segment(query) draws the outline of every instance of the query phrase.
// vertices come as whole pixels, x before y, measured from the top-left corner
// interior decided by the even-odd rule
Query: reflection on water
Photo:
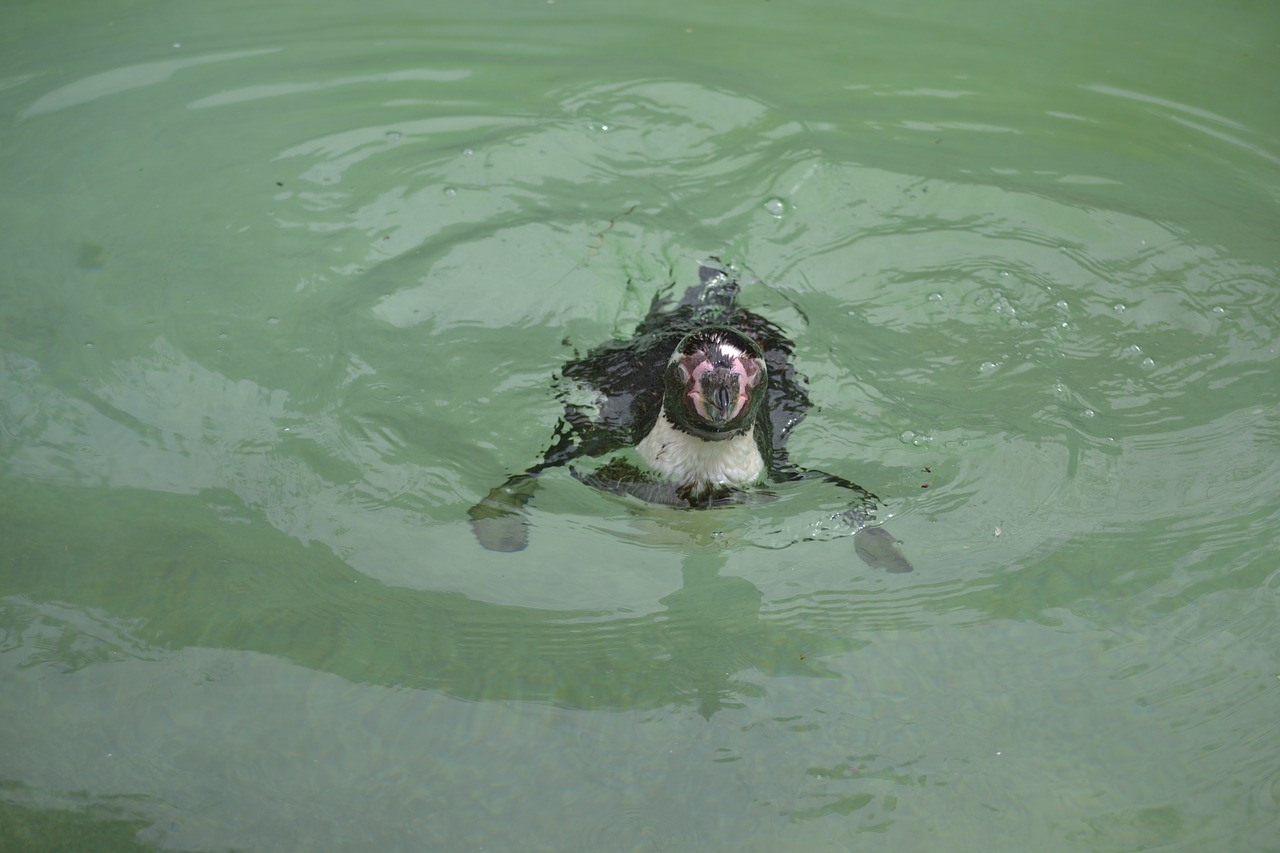
[[[388,687],[437,690],[464,699],[548,702],[560,707],[629,710],[691,705],[708,718],[724,705],[737,708],[739,695],[761,695],[760,676],[830,677],[822,658],[864,646],[849,632],[858,616],[851,593],[800,594],[769,613],[762,612],[762,592],[742,578],[722,575],[724,552],[696,551],[683,558],[682,585],[660,599],[654,612],[629,616],[589,610],[548,610],[490,604],[460,594],[387,588],[359,574],[324,549],[308,548],[260,523],[225,493],[207,492],[188,500],[137,490],[116,491],[110,511],[91,511],[98,502],[80,489],[48,487],[38,494],[41,504],[56,505],[87,522],[52,549],[38,534],[20,542],[35,567],[66,552],[74,565],[93,565],[93,578],[76,578],[73,590],[64,590],[31,571],[20,578],[11,600],[15,647],[38,647],[20,665],[55,664],[60,670],[198,646],[251,650],[359,682]],[[8,518],[40,517],[47,507],[9,504]],[[56,603],[68,591],[86,612]],[[210,514],[225,522],[210,528]],[[149,591],[139,602],[138,587]]]
[[[0,284],[0,716],[9,721],[0,761],[0,846],[113,849],[846,849],[865,841],[900,849],[990,849],[994,841],[1034,849],[1269,848],[1279,788],[1274,747],[1277,487],[1275,120],[1257,13],[1072,7],[994,3],[905,13],[804,3],[722,7],[660,2],[587,20],[562,3],[431,16],[420,9],[332,4],[309,26],[267,7],[0,12],[16,47],[0,61],[6,272]],[[847,537],[822,528],[828,498],[802,485],[773,504],[705,514],[646,509],[548,474],[534,506],[535,544],[519,555],[482,552],[466,528],[466,508],[540,452],[558,413],[551,377],[570,358],[631,329],[661,286],[695,281],[697,261],[714,253],[742,270],[743,303],[785,327],[816,406],[788,444],[796,462],[852,479],[882,496],[918,572],[893,577],[864,569]]]

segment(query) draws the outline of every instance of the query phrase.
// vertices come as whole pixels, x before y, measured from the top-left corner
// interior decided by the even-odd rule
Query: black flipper
[[[522,550],[527,546],[529,522],[525,506],[533,496],[537,486],[536,475],[527,473],[512,477],[502,485],[491,490],[488,495],[468,511],[473,532],[478,542],[488,551],[513,552]]]
[[[867,565],[893,573],[913,572],[913,567],[897,547],[899,542],[888,531],[881,527],[861,527],[853,536],[855,550],[858,555]]]
[[[522,551],[528,544],[530,522],[526,507],[538,488],[538,476],[546,469],[565,465],[582,455],[600,455],[616,448],[607,433],[592,430],[589,423],[576,423],[582,418],[573,406],[566,405],[566,414],[555,430],[555,443],[543,454],[543,461],[491,490],[481,501],[468,510],[472,530],[478,542],[487,550],[502,552]]]
[[[857,494],[856,502],[837,516],[855,531],[853,536],[855,552],[867,565],[893,573],[913,572],[913,566],[897,547],[900,541],[882,527],[874,526],[874,510],[879,500],[873,493],[846,479],[820,471],[803,469],[784,461],[779,479],[794,480],[817,478]]]

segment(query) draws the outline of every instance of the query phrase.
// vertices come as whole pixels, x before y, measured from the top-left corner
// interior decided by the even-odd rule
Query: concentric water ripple
[[[855,9],[817,2],[720,7],[686,2],[583,13],[564,2],[436,10],[391,6],[143,6],[108,2],[103,8],[1,13],[11,40],[0,69],[6,197],[0,304],[0,665],[14,747],[0,759],[5,809],[35,827],[96,820],[123,839],[187,849],[423,848],[647,849],[990,849],[993,841],[1040,850],[1269,847],[1280,788],[1275,765],[1278,492],[1276,138],[1264,26],[1250,9],[1028,6]],[[662,287],[692,283],[709,255],[737,268],[746,305],[777,320],[792,337],[815,404],[789,444],[796,463],[852,479],[881,496],[878,516],[917,567],[894,576],[864,566],[836,515],[848,497],[815,481],[779,486],[776,502],[684,514],[598,494],[562,471],[548,473],[530,509],[530,547],[519,555],[484,552],[466,526],[466,508],[545,450],[560,412],[553,375],[574,354],[629,333]]]

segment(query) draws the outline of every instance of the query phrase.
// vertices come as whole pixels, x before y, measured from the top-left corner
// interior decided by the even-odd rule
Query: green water
[[[1280,565],[1280,386],[1276,366],[1280,288],[1280,8],[1269,2],[759,2],[213,3],[8,3],[0,26],[0,850],[1275,851],[1280,833]],[[917,571],[898,576],[869,570],[830,524],[831,494],[799,483],[774,504],[707,513],[646,510],[549,473],[532,507],[531,546],[516,555],[482,551],[467,527],[467,507],[546,448],[559,411],[549,379],[574,352],[628,332],[664,283],[696,281],[697,260],[715,255],[740,268],[746,304],[787,328],[816,405],[789,445],[795,462],[851,478],[875,492]]]

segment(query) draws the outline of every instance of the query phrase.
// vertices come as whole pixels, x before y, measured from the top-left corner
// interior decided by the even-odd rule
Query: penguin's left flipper
[[[529,520],[526,506],[537,488],[536,475],[526,473],[512,477],[502,485],[491,490],[488,495],[468,511],[471,527],[477,540],[486,550],[509,553],[523,550],[528,546],[529,532]]]
[[[899,541],[883,527],[861,527],[853,536],[855,550],[859,557],[869,566],[892,573],[912,572],[914,568],[898,548]]]

